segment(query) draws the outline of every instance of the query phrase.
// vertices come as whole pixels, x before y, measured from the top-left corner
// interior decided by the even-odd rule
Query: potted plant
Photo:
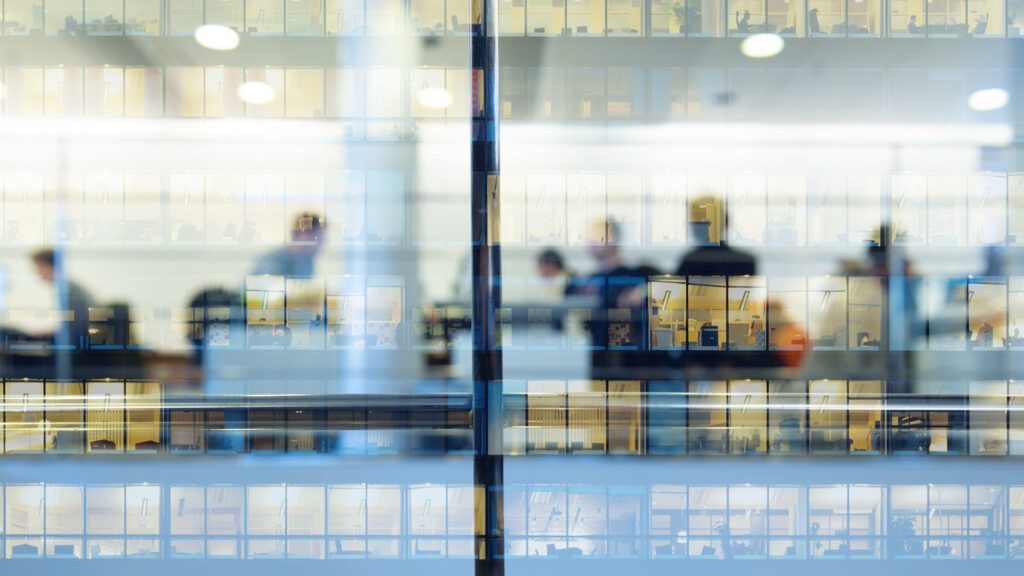
[[[680,33],[699,33],[701,30],[701,9],[700,0],[684,0],[684,3],[676,2],[671,6],[672,12]]]

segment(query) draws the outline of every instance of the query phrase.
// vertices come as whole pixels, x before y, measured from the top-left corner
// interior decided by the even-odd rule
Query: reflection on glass
[[[847,432],[847,382],[839,380],[814,380],[809,383],[808,403],[810,434],[810,449],[812,453],[846,453],[850,447]]]
[[[86,439],[88,443],[88,452],[123,451],[124,447],[125,417],[124,401],[125,403],[124,384],[119,382],[102,381],[86,383]]]
[[[707,277],[691,276],[688,282],[688,307],[687,328],[689,349],[711,351],[720,350],[726,339],[726,277]]]
[[[651,309],[649,321],[650,329],[650,348],[656,350],[669,349],[682,349],[686,347],[687,339],[687,323],[686,308],[687,286],[684,279],[665,277],[652,281],[648,285],[650,291],[648,301]]]
[[[766,282],[763,276],[728,277],[728,338],[730,350],[765,350],[767,345],[766,316]]]
[[[1003,381],[971,382],[969,386],[969,421],[970,433],[969,448],[971,454],[990,455],[1003,455],[1007,453],[1007,383]]]
[[[749,454],[764,453],[768,446],[766,382],[762,381],[730,381],[728,399],[729,406],[730,452],[736,454]]]
[[[885,388],[884,383],[880,381],[868,381],[850,380],[849,385],[849,413],[848,417],[849,437],[849,448],[851,453],[872,454],[878,454],[883,453],[885,446],[884,420]]]
[[[1007,336],[1006,328],[1008,299],[1006,278],[979,278],[975,277],[968,280],[967,304],[969,317],[969,338],[971,350],[1003,349]]]
[[[807,384],[803,382],[770,381],[768,388],[769,416],[768,435],[770,452],[780,454],[804,454],[807,449]]]
[[[31,452],[36,453],[44,451],[44,434],[48,426],[44,419],[43,404],[43,383],[34,381],[6,382],[3,399],[7,409],[4,414],[5,444],[5,453]]]
[[[727,384],[723,380],[713,382],[688,382],[689,395],[688,399],[689,413],[688,445],[690,453],[702,453],[725,454],[727,449],[727,413],[726,409],[727,399],[726,393]]]

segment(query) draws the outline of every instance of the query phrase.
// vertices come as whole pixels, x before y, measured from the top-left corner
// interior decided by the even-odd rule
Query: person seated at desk
[[[325,224],[318,214],[306,212],[296,216],[291,233],[291,242],[286,246],[265,254],[259,258],[252,270],[252,274],[261,274],[294,277],[313,277],[315,260],[323,245]]]
[[[924,32],[924,28],[917,23],[917,15],[912,15],[908,23],[907,28],[907,32],[910,34],[920,34]]]
[[[988,13],[979,15],[972,30],[972,34],[977,35],[984,35],[986,32],[988,20]]]
[[[741,20],[739,11],[737,10],[735,14],[736,25],[737,27],[737,32],[743,34],[749,33],[751,30],[750,23],[750,19],[751,15],[749,10],[745,10]]]
[[[31,259],[38,277],[45,282],[55,287],[60,305],[60,309],[71,313],[70,329],[68,333],[61,335],[61,330],[46,336],[59,344],[62,336],[67,341],[63,343],[85,350],[89,341],[89,309],[95,305],[92,295],[79,284],[64,275],[58,278],[58,260],[56,252],[51,249],[47,248],[39,250],[32,254]]]

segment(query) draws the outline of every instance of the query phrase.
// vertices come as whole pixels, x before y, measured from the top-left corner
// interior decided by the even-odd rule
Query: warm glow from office
[[[1009,103],[1010,95],[1006,90],[998,88],[991,88],[976,91],[970,94],[968,98],[968,106],[973,110],[981,112],[987,111],[991,111],[1003,108]]]
[[[238,33],[233,29],[229,27],[221,25],[204,25],[197,28],[194,35],[197,42],[202,46],[209,49],[225,51],[234,49],[239,45],[240,39]]]
[[[276,90],[271,86],[263,82],[251,81],[253,82],[246,82],[240,85],[237,90],[237,94],[241,100],[248,104],[257,105],[263,105],[272,102],[276,96]]]
[[[453,98],[450,92],[442,88],[436,88],[428,87],[422,89],[418,95],[418,100],[421,105],[428,108],[437,109],[444,109],[451,105]]]
[[[741,52],[746,56],[752,58],[767,58],[775,56],[782,52],[786,43],[783,38],[777,34],[765,33],[751,35],[744,39],[741,45]]]

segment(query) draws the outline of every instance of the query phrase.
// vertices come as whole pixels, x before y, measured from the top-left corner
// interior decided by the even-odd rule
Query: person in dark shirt
[[[818,8],[810,9],[808,16],[808,20],[809,32],[812,34],[817,34],[821,32],[820,24],[818,16]]]
[[[741,20],[739,11],[736,11],[735,16],[737,28],[738,33],[750,33],[750,21],[751,15],[749,10],[745,10]]]
[[[676,271],[676,276],[739,276],[756,274],[756,259],[751,255],[728,246],[725,241],[728,223],[728,215],[721,213],[719,200],[709,195],[693,200],[690,205],[690,218],[691,242],[697,246],[683,257]],[[716,220],[721,220],[721,226],[715,238],[721,240],[716,242],[712,241],[711,228]]]
[[[66,335],[59,331],[52,336],[55,343],[69,344],[80,350],[87,348],[89,337],[88,331],[89,325],[89,309],[94,306],[94,300],[90,293],[76,282],[66,277],[58,279],[57,274],[57,256],[53,249],[46,249],[39,250],[32,254],[31,259],[38,277],[48,283],[53,284],[56,288],[61,309],[71,312],[70,330]],[[66,338],[67,342],[61,342],[62,337]]]
[[[593,359],[593,377],[601,377],[604,370],[629,363],[630,351],[642,349],[643,327],[648,278],[661,272],[647,265],[631,267],[624,264],[620,249],[622,234],[620,226],[614,220],[595,224],[603,233],[599,235],[599,239],[588,246],[588,252],[597,262],[597,272],[585,278],[574,279],[567,290],[567,296],[592,297],[592,309],[590,323],[591,344],[595,352]],[[601,350],[614,351],[622,354],[604,354]]]

